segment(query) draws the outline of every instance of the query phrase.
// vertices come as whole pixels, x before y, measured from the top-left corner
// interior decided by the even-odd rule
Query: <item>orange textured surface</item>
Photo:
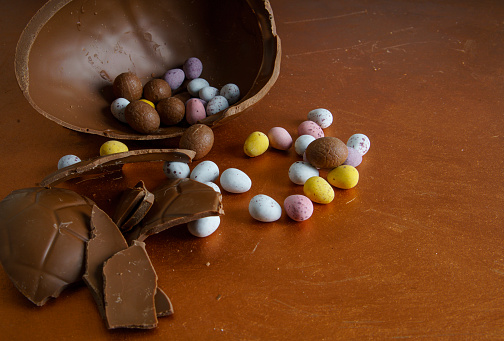
[[[174,305],[175,315],[160,319],[157,330],[107,330],[85,285],[67,290],[41,308],[33,305],[16,290],[3,270],[0,275],[0,334],[4,340],[43,339],[47,340],[212,339],[228,340],[319,339],[363,340],[404,338],[411,339],[475,340],[504,338],[504,232],[503,228],[504,186],[504,2],[497,0],[471,1],[329,0],[271,0],[283,53],[280,77],[266,97],[247,112],[214,130],[216,143],[205,159],[215,161],[221,170],[234,166],[248,173],[252,180],[252,190],[243,194],[223,194],[225,215],[218,230],[212,236],[198,240],[181,225],[147,239],[146,244],[160,284]],[[298,224],[284,215],[275,223],[259,223],[248,215],[248,201],[256,194],[268,194],[280,203],[290,194],[302,194],[302,187],[292,184],[286,174],[291,163],[299,159],[292,148],[285,152],[270,150],[255,159],[243,154],[243,142],[250,133],[282,125],[296,138],[296,129],[310,110],[321,107],[332,111],[335,123],[324,131],[345,141],[354,133],[367,134],[372,146],[359,168],[360,182],[353,190],[337,190],[334,201],[328,205],[316,205],[312,219]],[[59,157],[72,153],[84,159],[96,156],[107,138],[71,131],[43,117],[28,104],[17,84],[14,71],[15,46],[24,26],[45,1],[5,2],[0,13],[0,159],[1,199],[16,189],[33,186],[55,170]],[[163,179],[161,164],[126,165],[122,175],[65,184],[86,195],[110,212],[110,198],[116,198],[120,190],[143,179],[150,190]],[[174,141],[129,141],[129,149],[173,147]]]

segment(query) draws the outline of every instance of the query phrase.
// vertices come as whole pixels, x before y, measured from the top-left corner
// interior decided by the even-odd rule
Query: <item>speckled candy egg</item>
[[[221,174],[220,181],[221,187],[228,192],[233,193],[244,193],[248,191],[251,187],[252,183],[250,178],[247,174],[240,170],[235,168],[228,168]]]
[[[168,161],[163,163],[163,170],[166,176],[171,179],[184,178],[185,178],[189,177],[190,173],[190,169],[188,164],[184,162],[175,162],[177,161],[170,162]]]
[[[222,96],[215,96],[215,97],[211,99],[208,103],[206,107],[206,112],[207,116],[210,116],[222,111],[228,108],[229,106],[228,102],[226,98]]]
[[[362,160],[363,159],[361,154],[354,148],[350,147],[347,147],[348,151],[348,155],[347,158],[343,164],[344,165],[349,165],[355,167],[359,166],[361,164]]]
[[[303,156],[308,145],[315,140],[315,137],[311,135],[300,135],[296,140],[294,144],[295,150],[296,152],[299,156]]]
[[[190,175],[190,179],[204,183],[209,182],[214,182],[218,177],[220,172],[218,166],[214,162],[209,160],[205,160],[200,163],[196,166],[195,166]]]
[[[268,149],[269,145],[269,140],[266,134],[261,132],[257,131],[250,134],[247,138],[244,143],[244,152],[247,156],[251,157],[255,157],[263,154]]]
[[[119,141],[114,140],[110,140],[102,144],[100,148],[100,156],[114,154],[128,151],[128,147],[123,143]]]
[[[72,155],[65,155],[59,159],[57,166],[58,169],[61,169],[75,164],[79,162],[81,162],[81,160],[78,156]]]
[[[342,164],[347,159],[348,153],[348,148],[341,140],[335,137],[323,137],[315,140],[307,146],[305,153],[307,161],[313,166],[317,168],[334,168]]]
[[[312,165],[307,162],[301,161],[295,161],[290,167],[288,173],[289,179],[294,183],[299,185],[303,185],[308,179],[314,176],[319,176],[319,172],[317,168],[313,167]]]
[[[195,57],[191,57],[186,60],[183,65],[183,70],[187,79],[195,79],[199,77],[202,73],[203,69],[203,65],[200,59],[199,59]]]
[[[168,70],[164,75],[163,78],[169,85],[172,90],[176,90],[177,89],[181,86],[185,79],[185,74],[183,70],[178,68],[174,68],[176,69],[172,69]]]
[[[328,173],[327,177],[328,181],[332,186],[343,189],[350,189],[356,186],[359,180],[359,172],[355,167],[347,165],[342,165],[335,168]]]
[[[239,100],[240,96],[240,92],[239,88],[236,84],[230,83],[228,83],[221,88],[220,93],[223,96],[227,99],[230,105],[234,104],[235,103]]]
[[[217,88],[210,86],[202,88],[199,92],[199,98],[200,98],[205,101],[208,102],[216,96],[220,95],[219,94],[219,90]]]
[[[316,123],[322,128],[324,129],[328,127],[332,124],[333,120],[333,116],[331,112],[329,110],[321,108],[320,108],[312,110],[308,114],[308,120],[312,121]]]
[[[179,147],[183,149],[189,149],[195,151],[196,155],[194,156],[193,160],[198,160],[202,158],[208,154],[213,146],[214,140],[214,134],[211,128],[205,125],[201,124],[195,124],[190,127],[186,129],[180,139],[179,143]]]
[[[284,208],[288,216],[292,219],[296,221],[304,221],[308,219],[312,216],[314,208],[311,200],[307,197],[303,195],[289,195],[284,201]]]
[[[189,92],[191,96],[196,97],[199,95],[199,91],[205,87],[209,86],[209,82],[202,78],[195,78],[190,81],[187,85],[187,91]]]
[[[322,204],[326,204],[331,203],[334,198],[335,194],[333,189],[329,183],[323,178],[318,176],[315,176],[308,179],[305,183],[303,189],[305,194],[308,198],[314,202]]]
[[[114,117],[121,122],[126,123],[125,115],[124,113],[127,106],[130,102],[130,101],[125,98],[116,98],[111,104],[111,111]]]
[[[316,123],[312,121],[308,120],[307,121],[303,121],[298,127],[298,134],[299,136],[304,135],[311,135],[316,138],[324,137],[324,132],[320,126]]]
[[[218,228],[221,220],[219,216],[209,216],[193,221],[189,222],[187,225],[189,232],[193,235],[197,237],[206,237],[210,235],[215,232]]]
[[[274,127],[269,130],[267,134],[269,141],[270,145],[274,148],[280,150],[287,150],[292,146],[293,142],[293,140],[291,136],[286,129],[285,129],[281,127]]]
[[[194,124],[200,120],[206,117],[206,111],[202,101],[200,99],[196,98],[191,98],[193,99],[189,99],[186,103],[186,120],[189,124],[193,125]]]
[[[281,216],[282,210],[280,205],[272,198],[264,194],[260,194],[255,196],[250,200],[249,207],[249,212],[252,217],[257,220],[263,222],[272,222],[278,220]]]
[[[204,184],[213,188],[216,192],[221,193],[220,187],[215,183],[211,181],[207,181],[209,182],[204,182]]]
[[[361,155],[365,155],[368,151],[370,147],[370,141],[368,137],[366,135],[362,134],[355,134],[351,136],[347,142],[347,146],[356,149]]]

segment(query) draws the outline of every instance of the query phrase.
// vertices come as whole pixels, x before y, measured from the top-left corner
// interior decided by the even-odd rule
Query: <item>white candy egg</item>
[[[249,212],[252,217],[257,220],[264,222],[272,222],[278,220],[281,216],[282,210],[280,205],[272,198],[268,196],[263,194],[259,194],[252,198],[249,204]]]
[[[208,102],[216,96],[220,95],[219,94],[219,90],[217,88],[209,86],[202,88],[199,92],[199,98],[207,102]]]
[[[209,186],[213,188],[216,192],[221,193],[221,191],[218,185],[213,182],[209,181],[210,182],[204,182],[204,184]]]
[[[301,161],[295,161],[290,167],[288,172],[289,178],[292,182],[299,185],[303,185],[310,177],[315,176],[319,176],[319,172],[317,168],[313,167],[312,165],[307,162]]]
[[[250,189],[252,184],[251,180],[247,174],[240,170],[235,168],[227,168],[222,174],[220,178],[220,183],[223,189],[229,192],[234,193],[245,193]]]
[[[316,123],[322,128],[326,128],[328,127],[332,124],[333,120],[333,116],[331,112],[329,110],[321,108],[320,108],[312,110],[308,114],[308,120],[310,120]]]
[[[230,106],[231,105],[235,103],[239,100],[240,96],[240,92],[239,88],[236,84],[230,83],[225,85],[221,88],[220,94],[225,97],[228,101]]]
[[[199,91],[205,87],[209,86],[209,82],[202,78],[196,78],[192,80],[187,84],[187,91],[194,97],[198,97],[199,95]]]
[[[210,116],[217,113],[222,111],[228,108],[229,106],[228,102],[226,98],[222,96],[215,96],[215,97],[211,99],[208,103],[206,107],[206,112],[207,116]]]
[[[166,161],[163,166],[163,170],[166,176],[171,179],[184,178],[185,178],[189,177],[190,173],[190,169],[188,164],[184,162],[172,162]]]
[[[196,166],[195,166],[190,175],[190,179],[204,183],[207,182],[213,182],[218,178],[219,174],[219,169],[217,165],[212,161],[207,160],[203,161]]]
[[[365,155],[368,151],[370,147],[370,141],[368,137],[366,135],[362,134],[355,134],[351,136],[347,142],[347,146],[356,149],[361,155]]]
[[[220,216],[210,216],[189,222],[187,225],[189,232],[193,235],[197,237],[206,237],[210,235],[216,231],[220,224]]]
[[[58,162],[58,169],[61,169],[67,167],[76,163],[81,162],[81,159],[78,157],[74,155],[66,155],[62,157],[61,157]]]
[[[300,135],[296,140],[294,145],[296,153],[301,156],[303,155],[306,149],[311,142],[315,140],[315,137],[311,135]]]
[[[125,98],[116,98],[111,104],[111,111],[114,117],[120,121],[124,123],[127,123],[125,117],[125,110],[130,101]]]

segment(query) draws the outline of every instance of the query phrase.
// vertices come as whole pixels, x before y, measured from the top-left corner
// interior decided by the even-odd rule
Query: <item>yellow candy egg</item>
[[[329,183],[323,178],[318,176],[313,176],[306,181],[304,185],[304,193],[308,198],[314,202],[322,204],[327,204],[331,202],[334,198],[335,194],[333,189]]]
[[[269,145],[269,140],[266,134],[261,132],[257,131],[249,135],[245,141],[244,146],[244,150],[245,154],[251,157],[255,157],[260,155],[264,153],[268,149]]]
[[[126,152],[128,151],[128,147],[123,143],[119,141],[113,140],[112,140],[105,142],[100,148],[100,154],[101,156],[113,154],[122,152]]]
[[[155,104],[152,102],[146,99],[140,99],[140,101],[142,101],[148,104],[154,108],[155,110]]]
[[[348,189],[352,188],[356,186],[359,180],[359,174],[358,170],[354,167],[349,165],[342,165],[335,168],[329,172],[327,178],[329,183],[334,186],[338,188],[344,189]]]

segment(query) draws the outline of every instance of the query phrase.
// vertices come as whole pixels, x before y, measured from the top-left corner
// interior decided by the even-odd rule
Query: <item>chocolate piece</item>
[[[92,210],[91,215],[91,237],[86,246],[86,255],[85,272],[83,276],[83,280],[91,291],[102,317],[105,317],[105,312],[103,290],[103,263],[118,252],[129,247],[121,232],[107,214],[95,205]]]
[[[168,316],[172,315],[174,312],[172,304],[169,298],[164,292],[161,288],[158,287],[155,296],[155,301],[156,313],[157,317],[161,317]]]
[[[181,138],[179,142],[179,147],[182,148],[192,150],[196,152],[196,154],[194,157],[194,161],[202,158],[208,154],[213,146],[214,140],[214,135],[212,129],[207,126],[203,124],[194,124],[185,131]]]
[[[18,82],[25,96],[33,107],[44,116],[70,129],[120,139],[158,139],[180,136],[185,128],[174,126],[161,128],[154,134],[147,135],[138,133],[109,115],[104,115],[104,111],[113,100],[110,89],[111,81],[120,73],[131,69],[144,82],[154,77],[160,77],[169,69],[181,66],[189,56],[204,56],[204,76],[215,84],[225,84],[231,80],[238,85],[245,95],[242,100],[225,111],[208,118],[216,123],[240,113],[263,98],[273,85],[279,75],[281,54],[280,45],[269,1],[257,0],[240,1],[232,0],[159,1],[155,0],[142,1],[140,10],[136,7],[139,3],[120,0],[87,1],[82,11],[83,1],[49,0],[34,16],[23,32],[17,46],[15,61]],[[183,20],[170,20],[166,18],[183,18]]]
[[[118,227],[125,232],[129,230],[143,219],[153,204],[154,200],[154,195],[146,189],[144,182],[140,181],[134,188],[127,189],[123,194],[118,205],[115,213],[114,220]]]
[[[222,196],[211,187],[199,182],[186,178],[180,179],[167,179],[167,181],[152,191],[155,197],[154,204],[145,217],[140,225],[133,229],[127,237],[129,243],[135,240],[143,241],[149,236],[160,232],[168,228],[212,215],[224,214],[222,206]]]
[[[89,230],[90,218],[93,202],[68,189],[35,187],[17,190],[12,192],[0,202],[0,260],[4,269],[18,290],[31,301],[39,306],[44,305],[50,297],[56,298],[68,285],[81,281],[84,270],[85,243],[89,240]]]
[[[85,175],[94,174],[101,174],[116,170],[118,166],[128,163],[159,161],[176,161],[190,163],[195,154],[195,151],[179,149],[143,149],[101,156],[66,167],[51,174],[41,181],[40,186],[52,186],[70,179]]]
[[[168,97],[170,98],[165,98],[159,101],[156,107],[162,123],[169,126],[179,123],[184,118],[185,114],[185,107],[184,103],[180,98],[174,97]]]
[[[150,134],[154,132],[159,129],[160,123],[160,119],[159,115],[155,109],[149,104],[140,100],[131,102],[126,108],[125,111],[125,118],[127,123],[136,131],[143,134]]]
[[[161,79],[152,79],[145,84],[143,92],[144,98],[156,104],[161,100],[165,98],[169,98],[171,95],[171,89],[169,84],[165,80]]]
[[[117,253],[105,262],[103,267],[104,289],[104,298],[107,327],[110,329],[121,328],[135,328],[149,329],[157,327],[157,317],[154,298],[156,293],[157,283],[157,276],[146,252],[144,242],[134,241],[133,245],[126,249]]]
[[[139,100],[142,95],[142,83],[140,79],[134,74],[130,72],[122,73],[116,77],[113,83],[113,91],[116,98],[125,98],[129,101]]]

